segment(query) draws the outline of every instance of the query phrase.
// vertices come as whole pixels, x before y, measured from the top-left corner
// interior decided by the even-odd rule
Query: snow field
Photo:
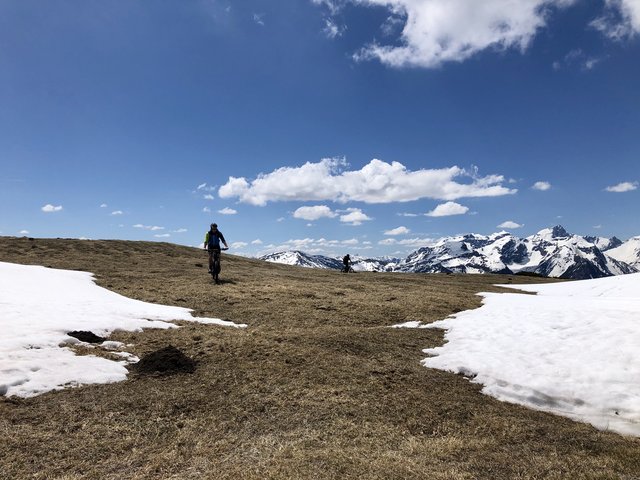
[[[158,305],[131,299],[95,285],[92,273],[53,269],[37,266],[28,266],[0,262],[0,324],[3,334],[0,338],[0,395],[28,397],[68,386],[95,383],[108,383],[124,380],[128,372],[124,365],[138,359],[126,352],[118,352],[123,361],[113,361],[94,356],[76,356],[66,345],[79,342],[66,334],[75,330],[88,330],[100,336],[107,336],[115,330],[139,331],[145,328],[179,328],[169,321],[182,320],[236,327],[247,326],[217,319],[194,318],[187,308]],[[117,350],[125,346],[117,342],[103,342],[103,348]]]
[[[473,382],[482,384],[484,393],[506,401],[588,422],[600,429],[640,436],[640,273],[622,276],[563,283],[519,286],[507,285],[502,286],[537,293],[533,295],[518,293],[482,293],[485,302],[479,309],[462,312],[444,320],[427,325],[410,322],[395,327],[414,328],[441,328],[446,330],[444,346],[423,350],[431,356],[422,361],[425,366],[463,374],[472,378]]]

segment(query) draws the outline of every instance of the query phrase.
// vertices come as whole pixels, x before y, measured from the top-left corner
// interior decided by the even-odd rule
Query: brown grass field
[[[162,243],[11,238],[0,238],[0,261],[94,271],[98,284],[127,296],[146,301],[192,308],[196,315],[217,317],[250,325],[246,330],[182,322],[182,329],[114,333],[110,338],[135,344],[127,350],[139,356],[172,344],[199,362],[195,373],[166,376],[131,375],[125,382],[68,389],[27,399],[0,397],[0,479],[462,479],[640,479],[640,439],[625,437],[560,417],[501,402],[480,393],[480,387],[457,375],[421,367],[422,349],[442,344],[441,330],[391,329],[390,325],[410,320],[434,321],[481,304],[477,292],[499,290],[492,284],[540,281],[532,278],[483,275],[438,275],[359,273],[350,275],[278,265],[223,254],[222,285],[214,285],[206,270],[206,253],[195,249]],[[33,285],[34,292],[48,286]]]

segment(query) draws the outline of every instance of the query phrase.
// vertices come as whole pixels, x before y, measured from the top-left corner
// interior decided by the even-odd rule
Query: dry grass
[[[536,282],[515,277],[360,273],[350,275],[269,264],[227,255],[223,257],[222,285],[213,285],[205,267],[207,255],[196,250],[167,244],[115,241],[37,240],[1,238],[0,261],[95,271],[99,284],[136,299],[193,308],[196,313],[250,324],[246,330],[188,324],[175,331],[148,330],[142,333],[116,332],[111,338],[136,345],[128,350],[139,356],[172,343],[200,363],[195,374],[153,377],[132,375],[123,383],[70,389],[24,400],[0,399],[0,477],[46,479],[324,478],[465,479],[640,479],[640,442],[555,416],[496,401],[479,393],[479,387],[459,376],[421,367],[422,349],[442,344],[441,331],[390,329],[388,325],[410,320],[434,321],[460,310],[479,307],[478,291],[494,290],[493,282]]]

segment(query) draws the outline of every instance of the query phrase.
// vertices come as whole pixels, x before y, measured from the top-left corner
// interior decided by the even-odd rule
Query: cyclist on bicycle
[[[343,263],[344,267],[343,268],[343,272],[348,273],[350,273],[349,272],[351,268],[351,264],[352,262],[349,254],[348,254],[344,257],[343,258]]]
[[[224,243],[225,248],[229,248],[222,232],[219,231],[216,223],[212,223],[209,230],[206,234],[204,244],[204,248],[208,250],[209,256],[209,273],[211,273],[213,268],[213,262],[214,252],[220,253],[221,249],[220,242]]]

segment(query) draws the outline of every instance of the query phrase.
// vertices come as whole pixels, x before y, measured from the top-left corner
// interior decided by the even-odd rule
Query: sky
[[[14,236],[149,240],[199,246],[210,223],[217,222],[231,247],[230,253],[256,255],[293,248],[327,255],[402,256],[441,237],[469,232],[488,234],[505,229],[521,237],[560,223],[572,233],[627,238],[640,234],[640,0],[195,0],[0,0],[0,235]]]

